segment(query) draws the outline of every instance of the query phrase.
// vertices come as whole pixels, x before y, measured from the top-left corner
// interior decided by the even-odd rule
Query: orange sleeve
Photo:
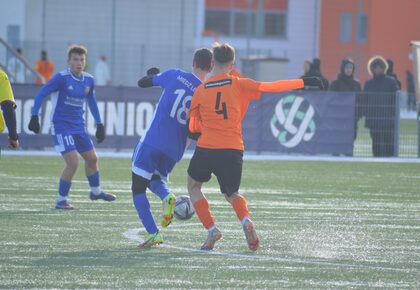
[[[189,125],[189,130],[192,132],[197,132],[201,131],[200,121],[199,106],[199,88],[197,88],[192,98],[190,107],[188,115],[190,120]]]
[[[287,91],[291,90],[304,88],[304,83],[302,79],[297,79],[295,80],[282,80],[271,82],[260,82],[259,89],[259,91],[264,92],[276,92]]]
[[[193,117],[189,119],[189,128],[188,128],[190,132],[194,133],[201,132],[201,123],[199,118],[197,117]]]
[[[282,80],[271,82],[260,82],[250,79],[238,79],[239,84],[243,90],[251,91],[266,92],[279,92],[297,89],[304,88],[304,83],[302,79],[290,80]]]

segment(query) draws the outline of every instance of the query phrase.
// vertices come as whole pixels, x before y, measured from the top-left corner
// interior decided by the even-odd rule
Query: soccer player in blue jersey
[[[85,171],[91,190],[89,196],[91,200],[96,200],[101,199],[107,201],[112,201],[116,199],[114,195],[106,193],[101,190],[97,156],[92,141],[85,128],[84,113],[84,107],[86,99],[90,110],[96,122],[96,139],[98,143],[102,142],[105,137],[105,129],[102,123],[96,100],[93,77],[89,74],[83,71],[86,63],[87,50],[84,46],[74,45],[68,49],[68,62],[69,68],[54,75],[52,79],[45,84],[35,97],[32,115],[28,128],[35,133],[39,133],[40,129],[39,119],[38,115],[44,98],[51,94],[52,107],[51,118],[51,132],[56,150],[61,154],[65,162],[65,167],[62,173],[59,181],[58,196],[56,203],[56,209],[75,209],[72,205],[68,203],[67,197],[71,186],[72,179],[78,167],[78,157],[77,152],[82,156],[85,161]]]
[[[208,49],[203,48],[196,51],[193,58],[193,72],[187,72],[177,69],[171,69],[160,73],[157,68],[148,69],[147,76],[139,80],[138,85],[144,88],[154,86],[159,86],[163,88],[163,92],[161,96],[150,125],[148,129],[139,141],[133,154],[132,165],[132,189],[134,205],[142,222],[148,233],[144,242],[138,246],[141,248],[163,243],[163,240],[152,215],[146,193],[147,187],[163,201],[163,209],[160,225],[165,228],[172,222],[176,197],[169,189],[167,183],[169,174],[177,163],[182,157],[186,147],[188,132],[187,123],[188,111],[194,91],[205,79],[212,68],[212,52]]]

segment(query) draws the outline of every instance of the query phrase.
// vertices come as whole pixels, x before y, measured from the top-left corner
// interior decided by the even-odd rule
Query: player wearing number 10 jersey
[[[144,242],[139,247],[146,247],[158,244],[163,242],[150,210],[150,205],[146,195],[147,188],[160,197],[163,203],[163,210],[160,224],[164,227],[168,226],[172,221],[176,196],[170,192],[167,183],[169,174],[177,163],[182,157],[186,147],[188,130],[187,125],[188,112],[194,90],[200,85],[212,68],[212,54],[210,50],[202,48],[196,51],[193,60],[193,73],[187,72],[177,69],[171,69],[160,73],[156,67],[148,70],[147,75],[137,83],[141,87],[161,86],[163,91],[149,127],[138,143],[133,154],[132,165],[132,184],[133,202],[140,219],[148,233]]]

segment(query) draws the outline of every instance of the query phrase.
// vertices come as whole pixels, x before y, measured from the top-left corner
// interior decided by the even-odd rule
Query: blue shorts
[[[152,176],[155,174],[159,175],[164,182],[168,181],[169,174],[173,169],[176,163],[176,162],[166,155],[160,151],[149,145],[139,142],[137,145],[132,158],[132,172],[146,179],[151,180]]]
[[[89,134],[85,133],[69,133],[64,130],[59,130],[55,129],[52,135],[55,148],[57,152],[63,155],[71,151],[77,150],[77,152],[81,153],[89,151],[93,149],[94,147]]]

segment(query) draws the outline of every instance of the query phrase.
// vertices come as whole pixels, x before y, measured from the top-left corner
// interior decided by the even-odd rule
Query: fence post
[[[418,103],[416,107],[417,111],[417,118],[418,134],[418,144],[417,142],[418,149],[417,156],[420,157],[420,107]]]
[[[394,157],[398,157],[399,153],[399,149],[400,129],[400,91],[397,91],[395,94],[395,119],[394,126],[395,124],[394,137],[394,150],[393,155]]]

